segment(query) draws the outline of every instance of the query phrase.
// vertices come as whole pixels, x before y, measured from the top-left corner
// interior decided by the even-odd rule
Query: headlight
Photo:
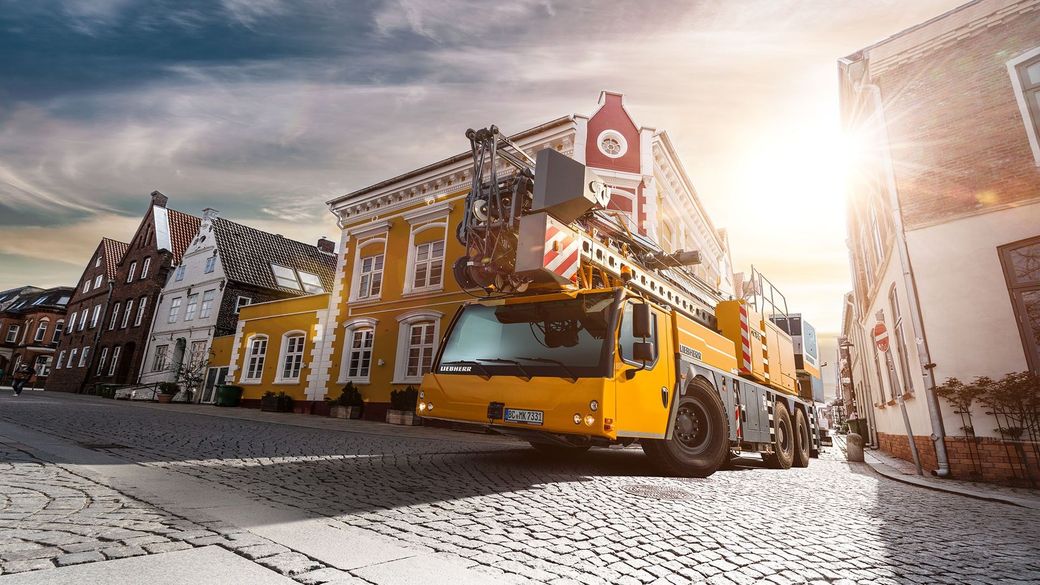
[[[427,408],[427,404],[423,402],[420,402],[418,405],[418,410],[421,412],[425,411]]]
[[[592,426],[595,422],[595,418],[591,415],[587,415],[584,420],[585,424],[588,426]]]
[[[580,425],[582,421],[582,416],[578,413],[574,413],[573,418],[574,424],[579,425]]]
[[[599,406],[598,401],[594,400],[593,400],[589,402],[589,407],[592,412],[596,412],[597,411]]]

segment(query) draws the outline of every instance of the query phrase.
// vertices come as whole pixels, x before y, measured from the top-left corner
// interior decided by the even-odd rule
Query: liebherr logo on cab
[[[472,366],[456,365],[446,365],[440,367],[439,372],[442,373],[467,373],[472,371]]]

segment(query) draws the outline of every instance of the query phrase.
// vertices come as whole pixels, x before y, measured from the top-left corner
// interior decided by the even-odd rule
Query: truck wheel
[[[793,466],[803,468],[808,467],[810,456],[811,439],[806,418],[802,410],[796,408],[794,414],[794,451]]]
[[[695,382],[688,389],[687,394],[679,399],[674,427],[671,438],[664,440],[642,440],[641,445],[653,465],[666,474],[685,477],[708,477],[725,464],[729,456],[729,432],[728,421],[722,401],[717,392],[702,382]]]
[[[774,436],[773,453],[763,454],[763,459],[770,467],[778,469],[788,469],[792,466],[794,455],[794,436],[791,418],[785,405],[777,401],[774,405]]]

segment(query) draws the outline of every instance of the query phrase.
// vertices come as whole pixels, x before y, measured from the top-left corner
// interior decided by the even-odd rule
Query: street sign
[[[889,351],[889,335],[886,327],[883,322],[878,322],[873,329],[873,337],[878,351],[885,353]]]

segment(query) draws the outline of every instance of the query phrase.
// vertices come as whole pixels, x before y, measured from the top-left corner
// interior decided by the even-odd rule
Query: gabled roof
[[[64,311],[75,291],[74,287],[56,287],[43,290],[36,289],[28,294],[22,294],[17,303],[6,308],[8,313],[28,313],[41,310],[53,310]]]
[[[271,267],[271,263],[318,276],[326,292],[331,292],[336,264],[336,256],[320,252],[316,246],[293,240],[217,217],[214,221],[214,231],[222,265],[228,280],[259,287],[303,294],[303,291],[280,286],[276,283]]]
[[[118,264],[129,248],[129,244],[105,237],[103,237],[102,242],[103,251],[105,258],[105,273],[107,278],[111,279],[115,278]]]
[[[194,237],[198,232],[201,221],[199,217],[170,209],[169,212],[171,242],[173,247],[172,252],[174,256],[173,261],[175,264],[180,263],[182,257]]]

